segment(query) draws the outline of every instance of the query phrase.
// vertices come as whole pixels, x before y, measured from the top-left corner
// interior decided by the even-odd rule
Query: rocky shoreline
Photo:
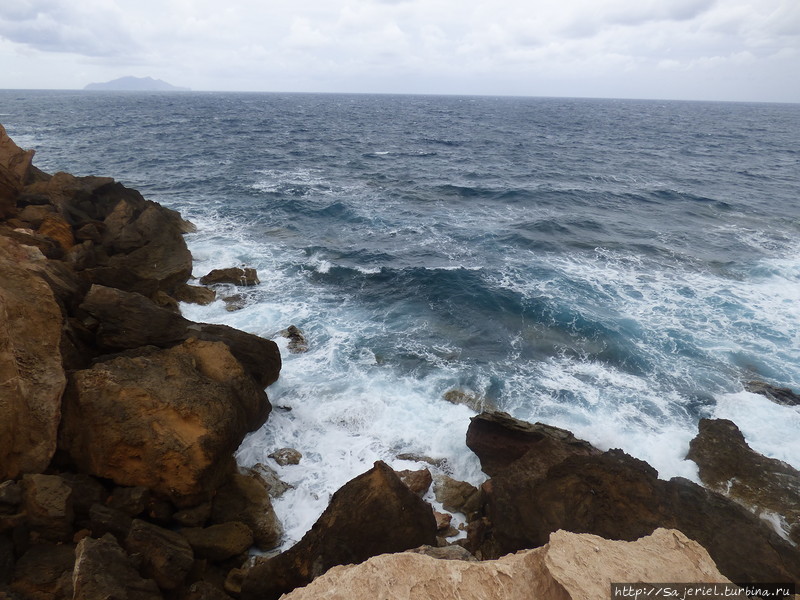
[[[732,422],[703,420],[688,457],[697,462],[705,488],[684,479],[660,480],[652,467],[617,450],[603,452],[560,428],[521,422],[496,411],[474,416],[465,439],[490,478],[479,489],[426,470],[398,473],[382,462],[340,488],[312,529],[288,551],[252,559],[252,550],[270,551],[280,544],[282,530],[270,503],[282,486],[268,469],[240,471],[232,457],[245,435],[267,422],[271,408],[265,389],[280,376],[281,358],[276,343],[226,326],[191,322],[180,315],[179,302],[213,302],[213,288],[191,284],[192,258],[182,235],[193,229],[180,215],[107,178],[43,173],[32,165],[33,152],[18,148],[0,125],[0,598],[33,599],[94,598],[263,599],[320,597],[375,598],[520,598],[534,588],[538,598],[591,597],[614,581],[800,582],[800,473],[787,464],[755,454]],[[434,512],[423,497],[432,485],[444,509],[467,517],[467,537],[451,544],[450,515]],[[255,285],[257,273],[242,269],[209,274],[200,284]],[[790,405],[792,392],[751,382],[754,390]],[[512,587],[479,584],[517,570]],[[287,329],[294,352],[306,348],[301,332]]]

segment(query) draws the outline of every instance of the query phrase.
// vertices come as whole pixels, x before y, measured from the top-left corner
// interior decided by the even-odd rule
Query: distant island
[[[118,91],[190,91],[189,88],[174,86],[162,80],[154,79],[150,77],[137,77],[128,76],[102,83],[90,83],[83,88],[87,90]]]

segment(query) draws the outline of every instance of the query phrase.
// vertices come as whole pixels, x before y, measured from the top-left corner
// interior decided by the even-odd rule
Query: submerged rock
[[[335,567],[309,585],[285,596],[283,600],[372,600],[378,598],[385,600],[589,600],[609,597],[611,583],[645,581],[666,582],[723,583],[728,581],[718,572],[707,551],[679,531],[658,529],[652,535],[630,542],[606,540],[593,535],[555,531],[545,546],[490,561],[438,560],[429,556],[408,552],[377,556],[361,564]]]
[[[249,570],[243,583],[241,595],[242,600],[276,600],[281,594],[308,583],[334,565],[362,562],[372,556],[388,552],[397,552],[427,544],[435,546],[436,524],[431,507],[405,486],[392,469],[382,462],[376,462],[372,469],[350,481],[333,495],[327,508],[308,533],[294,546],[285,552],[258,564]]]
[[[292,325],[280,332],[281,335],[289,340],[288,349],[291,353],[303,353],[308,351],[308,343],[302,332],[298,327]]]
[[[268,455],[269,458],[273,458],[280,466],[292,465],[298,465],[302,457],[302,453],[292,448],[283,448],[276,450]]]
[[[687,458],[697,463],[701,480],[708,487],[723,494],[760,513],[764,512],[776,514],[783,518],[787,531],[793,531],[795,536],[800,536],[800,471],[781,461],[765,457],[750,448],[737,426],[731,421],[723,419],[700,419],[698,435],[691,441]]]
[[[762,395],[776,403],[787,406],[795,406],[800,405],[800,395],[789,388],[785,388],[777,387],[761,381],[749,381],[744,384],[745,389],[749,392]]]

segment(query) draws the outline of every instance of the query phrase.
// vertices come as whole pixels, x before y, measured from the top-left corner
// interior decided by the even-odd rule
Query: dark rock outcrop
[[[789,388],[784,388],[771,385],[765,382],[753,380],[749,381],[744,384],[745,389],[749,392],[762,395],[776,403],[787,406],[795,406],[800,405],[800,395]]]
[[[358,563],[378,554],[397,552],[427,544],[435,545],[436,525],[431,507],[406,487],[392,469],[382,462],[376,462],[372,469],[350,481],[333,495],[328,507],[309,532],[292,548],[253,567],[247,574],[242,587],[241,600],[275,600],[283,593],[306,584],[335,565]]]
[[[508,553],[545,544],[552,532],[560,530],[589,533],[616,540],[634,540],[651,533],[658,527],[677,528],[707,549],[722,573],[734,581],[748,582],[767,581],[793,581],[800,572],[800,553],[776,534],[761,520],[735,502],[684,479],[660,480],[652,467],[617,450],[612,450],[599,455],[570,457],[552,467],[543,476],[532,452],[484,484],[483,527],[474,527],[468,549],[481,552],[484,558],[496,558]]]
[[[504,412],[484,412],[471,419],[466,438],[466,445],[478,456],[483,471],[492,477],[533,449],[540,466],[539,471],[543,473],[551,466],[557,464],[569,456],[576,455],[588,456],[597,455],[600,451],[587,442],[577,438],[569,431],[540,423],[532,424],[516,419]]]
[[[184,536],[176,532],[156,526],[145,521],[137,519],[133,521],[125,542],[125,547],[130,554],[139,554],[142,558],[142,564],[140,570],[147,578],[153,579],[162,590],[174,590],[179,588],[184,582],[194,563],[194,556],[191,546]]]
[[[780,515],[784,520],[788,529],[800,544],[800,471],[781,461],[765,457],[750,448],[737,426],[731,421],[723,419],[700,419],[698,435],[691,441],[687,458],[698,464],[700,478],[706,486],[729,497],[758,512],[764,511]]]

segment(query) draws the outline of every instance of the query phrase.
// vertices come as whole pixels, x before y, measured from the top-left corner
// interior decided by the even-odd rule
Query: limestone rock
[[[185,284],[177,286],[173,293],[176,301],[204,305],[212,304],[216,298],[216,292],[206,287]]]
[[[23,502],[29,526],[43,538],[53,541],[66,541],[72,539],[72,528],[74,517],[73,505],[71,500],[72,488],[58,475],[26,474],[23,479],[24,497]]]
[[[246,268],[232,267],[234,268],[216,269],[211,271],[200,279],[200,283],[204,285],[223,284],[230,284],[242,286],[252,286],[260,283],[255,269],[251,268]]]
[[[480,551],[484,558],[496,558],[510,552],[544,545],[551,533],[558,530],[592,533],[610,539],[635,540],[661,527],[678,529],[704,546],[725,576],[738,582],[790,581],[800,570],[800,552],[778,536],[760,519],[733,501],[684,479],[660,480],[652,467],[616,449],[596,456],[572,456],[552,468],[542,477],[535,459],[528,474],[525,469],[529,454],[483,485],[483,513],[490,524],[486,530],[472,529],[467,548],[474,552]],[[748,540],[746,544],[731,543],[731,539]]]
[[[39,274],[46,269],[46,261],[39,251],[27,246],[22,246],[7,238],[0,236],[0,416],[0,480],[14,478],[24,473],[35,473],[43,471],[49,463],[56,448],[56,437],[61,411],[61,397],[67,381],[62,365],[60,347],[63,318],[51,288]]]
[[[160,600],[163,599],[155,582],[141,577],[134,564],[112,536],[106,535],[99,539],[87,537],[80,541],[75,551],[76,557],[72,580],[74,592],[73,600],[106,600],[113,598],[132,600]]]
[[[761,381],[747,381],[744,386],[746,390],[752,393],[763,395],[779,405],[792,406],[800,405],[800,395],[789,388],[785,388],[777,387]]]
[[[283,600],[370,600],[377,598],[385,600],[595,600],[608,597],[611,583],[631,581],[709,583],[728,582],[718,571],[706,551],[679,531],[658,529],[651,535],[634,542],[611,541],[592,535],[555,531],[545,547],[506,556],[498,560],[479,562],[441,560],[409,552],[377,556],[361,564],[335,567],[309,585],[285,596]]]
[[[443,507],[450,512],[460,512],[468,516],[477,510],[480,505],[480,499],[478,489],[474,486],[466,482],[456,480],[444,474],[437,474],[434,478],[434,493],[437,501],[442,503]]]
[[[739,429],[732,421],[721,419],[700,419],[698,435],[691,441],[687,458],[698,464],[700,478],[706,486],[760,512],[765,511],[778,514],[784,519],[788,530],[800,525],[800,471],[781,461],[765,457],[750,448]]]
[[[281,448],[269,454],[269,458],[273,458],[281,466],[300,464],[299,463],[302,458],[302,453],[292,448]]]
[[[191,547],[184,536],[176,532],[156,526],[138,519],[133,521],[124,545],[130,554],[140,554],[144,558],[141,570],[146,577],[153,579],[162,590],[174,590],[182,585],[194,563],[194,555]]]
[[[74,374],[64,404],[63,422],[60,435],[61,445],[83,471],[115,481],[118,485],[144,486],[172,500],[179,507],[195,505],[219,485],[228,473],[230,457],[247,433],[264,423],[270,408],[266,397],[223,343],[191,339],[168,350],[149,349],[134,357],[120,356]]]
[[[410,470],[398,471],[397,474],[403,482],[413,492],[422,498],[426,494],[431,485],[433,480],[430,471],[427,469],[416,470],[414,471]]]
[[[252,475],[257,477],[262,480],[271,498],[277,498],[283,495],[288,489],[292,489],[293,486],[281,480],[274,469],[261,463],[257,463],[250,471]]]
[[[379,461],[371,470],[353,479],[334,494],[328,507],[309,532],[292,548],[251,568],[243,582],[241,600],[275,600],[282,594],[307,583],[334,565],[363,562],[369,557],[388,552],[397,552],[427,544],[435,545],[436,526],[431,507],[406,487],[391,468]]]
[[[463,547],[458,545],[449,545],[441,547],[425,546],[406,551],[406,552],[420,554],[428,556],[432,558],[443,560],[456,560],[469,561],[473,562],[478,560],[470,552]]]
[[[480,459],[482,470],[492,477],[534,448],[541,464],[540,469],[542,473],[568,456],[575,455],[582,455],[586,456],[599,454],[600,451],[587,442],[576,438],[571,432],[541,423],[531,424],[514,418],[504,412],[484,412],[471,419],[466,438],[466,444]]]
[[[202,528],[184,528],[181,532],[187,540],[198,557],[205,558],[215,561],[222,561],[239,555],[247,551],[254,545],[253,531],[243,523],[238,521],[233,521]]]
[[[228,481],[218,490],[213,502],[211,514],[211,522],[218,523],[240,521],[247,525],[252,532],[256,545],[262,550],[268,550],[275,547],[279,543],[283,533],[283,529],[272,506],[268,489],[264,481],[259,476],[236,473],[232,475]]]

